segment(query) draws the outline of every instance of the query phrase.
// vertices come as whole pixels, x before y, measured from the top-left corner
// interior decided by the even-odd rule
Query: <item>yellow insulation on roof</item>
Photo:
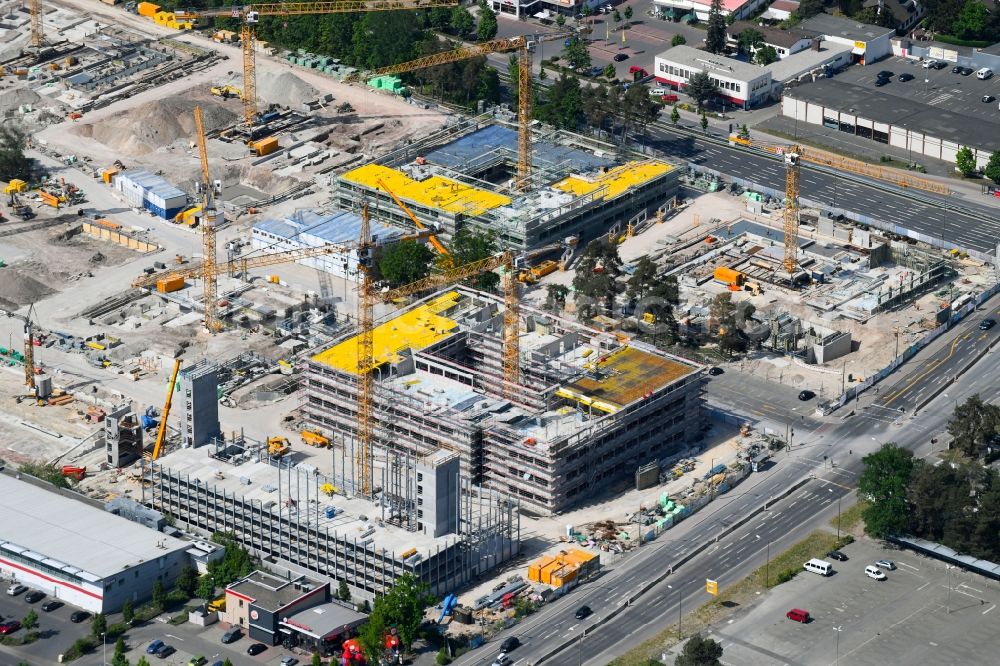
[[[600,188],[606,187],[603,199],[612,199],[632,188],[639,186],[674,169],[667,163],[652,160],[640,162],[631,162],[614,168],[592,179],[583,178],[578,176],[571,176],[554,184],[553,188],[580,196],[592,193]]]
[[[379,180],[383,181],[399,198],[429,208],[442,210],[452,214],[479,215],[489,210],[511,204],[511,199],[499,194],[436,175],[420,181],[415,180],[400,171],[377,164],[368,164],[347,172],[341,176],[342,179],[372,189],[381,189],[378,184]]]

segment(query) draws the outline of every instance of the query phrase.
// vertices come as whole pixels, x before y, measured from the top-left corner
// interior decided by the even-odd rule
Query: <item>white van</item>
[[[872,565],[868,565],[865,569],[866,576],[875,580],[880,581],[886,580],[887,576],[876,566]]]
[[[804,570],[819,574],[823,576],[827,576],[831,574],[833,570],[832,566],[829,562],[813,558],[803,564]]]
[[[976,72],[976,77],[981,80],[989,79],[993,75],[993,71],[990,69],[985,67],[980,69]]]

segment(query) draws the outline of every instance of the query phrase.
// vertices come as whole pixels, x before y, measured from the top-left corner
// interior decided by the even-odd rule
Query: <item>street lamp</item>
[[[682,640],[682,601],[683,601],[681,585],[679,584],[677,588],[678,598],[678,641]],[[674,589],[672,585],[668,584],[668,589]]]
[[[841,504],[842,496],[837,498],[838,506],[837,531],[837,539],[839,543],[841,536]],[[828,491],[832,494],[834,489],[828,487]]]
[[[839,644],[840,634],[843,630],[842,626],[837,626],[832,629],[837,632],[836,639],[836,664],[839,666]]]
[[[101,636],[103,646],[102,653],[103,653],[102,658],[102,665],[107,666],[106,653],[107,642],[106,641],[106,633],[102,631]]]
[[[765,590],[767,589],[769,582],[769,551],[771,543],[770,540],[767,543],[766,555],[765,576]],[[761,540],[761,536],[759,534],[755,536],[757,540]]]
[[[948,594],[947,609],[947,613],[950,614],[950,603],[952,588],[952,570],[956,567],[953,565],[945,565],[948,572]]]

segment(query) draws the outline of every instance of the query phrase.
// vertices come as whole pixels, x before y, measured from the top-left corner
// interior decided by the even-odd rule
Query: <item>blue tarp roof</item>
[[[486,155],[497,148],[504,148],[512,154],[517,153],[517,131],[498,125],[490,125],[430,152],[424,157],[431,163],[464,171],[474,171],[478,163],[484,163],[490,159]],[[545,162],[551,164],[567,164],[573,171],[584,172],[615,164],[614,160],[600,157],[588,152],[545,142],[533,142],[532,146],[534,158],[537,162]]]

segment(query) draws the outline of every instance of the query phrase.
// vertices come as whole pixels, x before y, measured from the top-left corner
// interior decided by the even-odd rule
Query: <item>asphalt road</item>
[[[804,164],[800,179],[800,197],[836,208],[851,211],[888,225],[893,225],[953,243],[960,247],[993,253],[1000,234],[1000,221],[995,210],[962,202],[973,215],[949,209],[950,202],[926,195],[934,204],[915,199],[904,192],[896,192],[873,188],[857,182],[834,176],[828,171],[819,172]],[[758,152],[722,145],[705,139],[691,131],[668,128],[661,125],[649,128],[647,144],[671,156],[780,191],[784,191],[785,169],[783,162]]]

